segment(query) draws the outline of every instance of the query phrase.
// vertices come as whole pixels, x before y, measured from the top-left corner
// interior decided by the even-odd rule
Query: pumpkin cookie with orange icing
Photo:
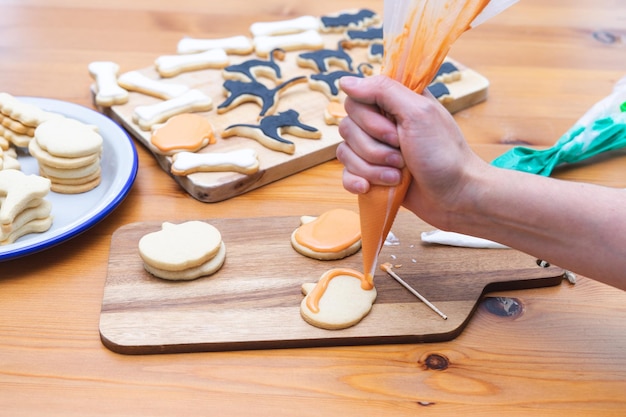
[[[183,151],[194,152],[208,145],[216,142],[213,126],[208,119],[197,114],[189,113],[183,113],[170,118],[164,123],[158,126],[153,129],[150,141],[154,151],[163,155],[171,155]]]
[[[352,269],[332,269],[323,274],[317,283],[306,283],[302,285],[302,291],[305,296],[301,303],[300,312],[303,319],[308,323],[316,327],[332,330],[344,329],[355,325],[363,319],[370,311],[377,295],[375,287],[367,281],[362,273]]]
[[[360,216],[353,211],[342,209],[334,209],[324,213],[318,217],[302,216],[301,225],[291,234],[291,244],[296,251],[307,257],[320,260],[335,260],[344,258],[357,252],[361,247]]]

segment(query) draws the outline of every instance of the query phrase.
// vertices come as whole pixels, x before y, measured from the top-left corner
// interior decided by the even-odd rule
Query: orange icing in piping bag
[[[453,43],[462,33],[471,28],[474,21],[480,15],[481,23],[491,15],[498,13],[516,1],[506,0],[385,0],[384,31],[384,53],[382,73],[400,82],[407,87],[420,94],[431,82],[448,53]],[[401,184],[395,187],[372,186],[368,193],[359,195],[359,209],[361,220],[363,267],[366,280],[373,285],[373,281],[378,255],[390,230],[411,181],[410,173],[404,168]]]

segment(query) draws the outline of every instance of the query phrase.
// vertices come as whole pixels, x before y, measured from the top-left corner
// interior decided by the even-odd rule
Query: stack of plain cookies
[[[34,132],[37,126],[45,121],[61,116],[57,114],[45,111],[34,105],[22,101],[5,92],[0,92],[0,138],[0,147],[7,151],[9,143],[17,147],[27,147],[34,135]]]
[[[42,123],[35,129],[33,138],[28,145],[29,152],[38,162],[40,175],[51,180],[51,191],[66,194],[74,194],[86,192],[98,186],[101,180],[101,160],[103,141],[95,126],[88,125],[74,119],[66,118],[53,118]]]
[[[26,175],[21,171],[13,169],[0,170],[0,245],[12,243],[18,238],[26,234],[47,231],[52,225],[51,209],[51,203],[43,198],[50,192],[50,180],[37,175]]]
[[[226,254],[226,248],[219,230],[212,225],[202,221],[189,221],[178,224],[166,222],[161,225],[161,230],[146,234],[140,240],[138,245],[139,253],[143,261],[145,270],[159,278],[170,280],[191,280],[217,272],[225,262]]]

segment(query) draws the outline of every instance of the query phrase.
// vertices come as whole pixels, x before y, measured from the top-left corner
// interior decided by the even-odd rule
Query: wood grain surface
[[[552,266],[540,268],[536,259],[510,249],[474,249],[421,244],[420,233],[432,229],[406,211],[398,216],[392,229],[394,244],[382,248],[380,262],[392,262],[396,273],[449,317],[443,319],[380,269],[374,278],[378,296],[371,312],[358,325],[342,330],[324,330],[311,326],[300,318],[301,284],[316,281],[328,269],[343,267],[362,270],[361,252],[342,260],[320,261],[304,257],[291,247],[290,235],[300,224],[299,217],[283,217],[205,220],[219,229],[227,249],[227,262],[216,274],[191,281],[175,282],[159,279],[146,272],[138,252],[138,241],[145,234],[161,230],[161,223],[136,223],[122,227],[113,235],[100,324],[100,333],[106,346],[119,353],[161,353],[249,349],[446,341],[459,335],[485,291],[540,287],[561,284],[563,271]]]
[[[150,153],[138,141],[139,173],[130,194],[116,211],[80,236],[38,254],[0,263],[0,414],[14,416],[207,416],[397,416],[521,416],[622,417],[626,411],[626,293],[578,275],[576,286],[566,283],[546,288],[491,292],[479,305],[459,337],[446,342],[188,353],[165,355],[119,355],[103,345],[98,332],[113,233],[130,223],[203,219],[296,216],[338,208],[355,209],[357,199],[341,187],[342,166],[335,159],[228,200],[209,205],[193,199],[164,172]],[[462,36],[450,52],[453,57],[490,80],[488,100],[454,115],[471,146],[488,161],[518,143],[549,146],[597,101],[609,94],[626,69],[626,9],[622,0],[523,0],[502,14]],[[302,1],[294,0],[233,0],[216,3],[203,0],[154,1],[0,0],[0,90],[19,96],[49,97],[92,107],[88,63],[105,59],[120,63],[121,71],[149,67],[157,56],[173,51],[181,36],[218,37],[243,33],[252,22],[328,13],[341,8],[368,7],[382,11],[381,0]],[[626,188],[626,152],[620,151],[556,171],[559,179]],[[513,306],[516,314],[500,314],[498,306]]]

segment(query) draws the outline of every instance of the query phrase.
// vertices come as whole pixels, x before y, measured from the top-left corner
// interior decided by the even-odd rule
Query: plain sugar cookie
[[[213,274],[220,269],[224,262],[226,254],[226,248],[222,240],[221,234],[217,228],[203,221],[188,221],[183,223],[177,224],[166,222],[162,224],[161,230],[143,235],[138,244],[139,254],[143,261],[145,269],[152,274],[160,278],[174,280],[188,280],[195,279],[201,276]]]

